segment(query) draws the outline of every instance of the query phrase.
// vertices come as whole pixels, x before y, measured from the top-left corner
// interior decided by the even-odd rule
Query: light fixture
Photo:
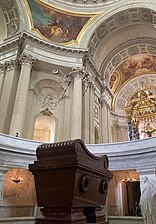
[[[134,182],[141,181],[139,179],[131,178],[124,178],[123,177],[122,182],[128,183],[130,182]]]
[[[19,175],[19,170],[17,170],[15,176],[16,177],[11,177],[11,181],[13,181],[15,183],[19,183],[19,182],[23,181],[23,177],[22,179]]]

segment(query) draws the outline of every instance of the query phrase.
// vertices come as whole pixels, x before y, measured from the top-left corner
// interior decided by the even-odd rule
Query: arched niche
[[[17,206],[26,207],[20,210],[26,217],[29,210],[25,208],[28,207],[32,207],[35,205],[36,199],[35,191],[34,178],[32,174],[28,170],[24,169],[16,168],[12,168],[14,169],[8,169],[10,170],[6,173],[4,181],[4,191],[3,206],[6,206],[13,207],[7,211],[5,211],[9,214],[6,216],[14,216],[17,215],[17,211],[15,211],[15,207]],[[20,216],[20,212],[18,215]]]
[[[51,114],[50,111],[47,110],[47,114],[45,116],[44,113],[46,113],[46,109],[45,111],[44,109],[43,114],[39,115],[36,119],[35,123],[34,132],[33,140],[45,142],[54,142],[55,136],[56,121],[52,115],[49,114]]]

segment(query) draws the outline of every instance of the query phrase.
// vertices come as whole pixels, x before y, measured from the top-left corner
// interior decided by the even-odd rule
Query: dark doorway
[[[126,182],[126,191],[127,193],[128,213],[129,216],[135,216],[136,214],[136,206],[140,201],[140,194],[141,196],[140,187],[140,181],[136,181],[132,182]]]

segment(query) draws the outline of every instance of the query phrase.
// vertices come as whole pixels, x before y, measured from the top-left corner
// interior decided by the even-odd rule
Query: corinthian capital
[[[81,78],[82,80],[84,76],[84,72],[85,72],[83,68],[72,68],[72,71],[70,72],[66,75],[65,74],[64,81],[68,83],[71,82],[73,82],[75,78],[80,79]]]
[[[7,69],[7,70],[11,70],[14,69],[15,66],[17,62],[17,60],[12,60],[8,61],[6,65]]]
[[[19,60],[20,64],[28,64],[33,65],[36,61],[37,60],[30,55],[24,54],[22,54]]]
[[[6,70],[10,70],[14,69],[15,66],[17,61],[15,60],[12,60],[8,61],[4,62],[6,63],[0,64],[0,73],[2,73],[6,71]]]

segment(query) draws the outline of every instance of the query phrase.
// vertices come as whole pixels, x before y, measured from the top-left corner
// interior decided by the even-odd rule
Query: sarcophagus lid
[[[98,157],[89,152],[82,140],[78,139],[73,140],[49,144],[44,144],[39,146],[36,151],[37,161],[29,165],[29,170],[34,174],[38,204],[41,207],[65,207],[72,208],[76,207],[101,206],[105,205],[106,198],[109,180],[112,178],[112,174],[108,169],[108,160],[107,156]]]

